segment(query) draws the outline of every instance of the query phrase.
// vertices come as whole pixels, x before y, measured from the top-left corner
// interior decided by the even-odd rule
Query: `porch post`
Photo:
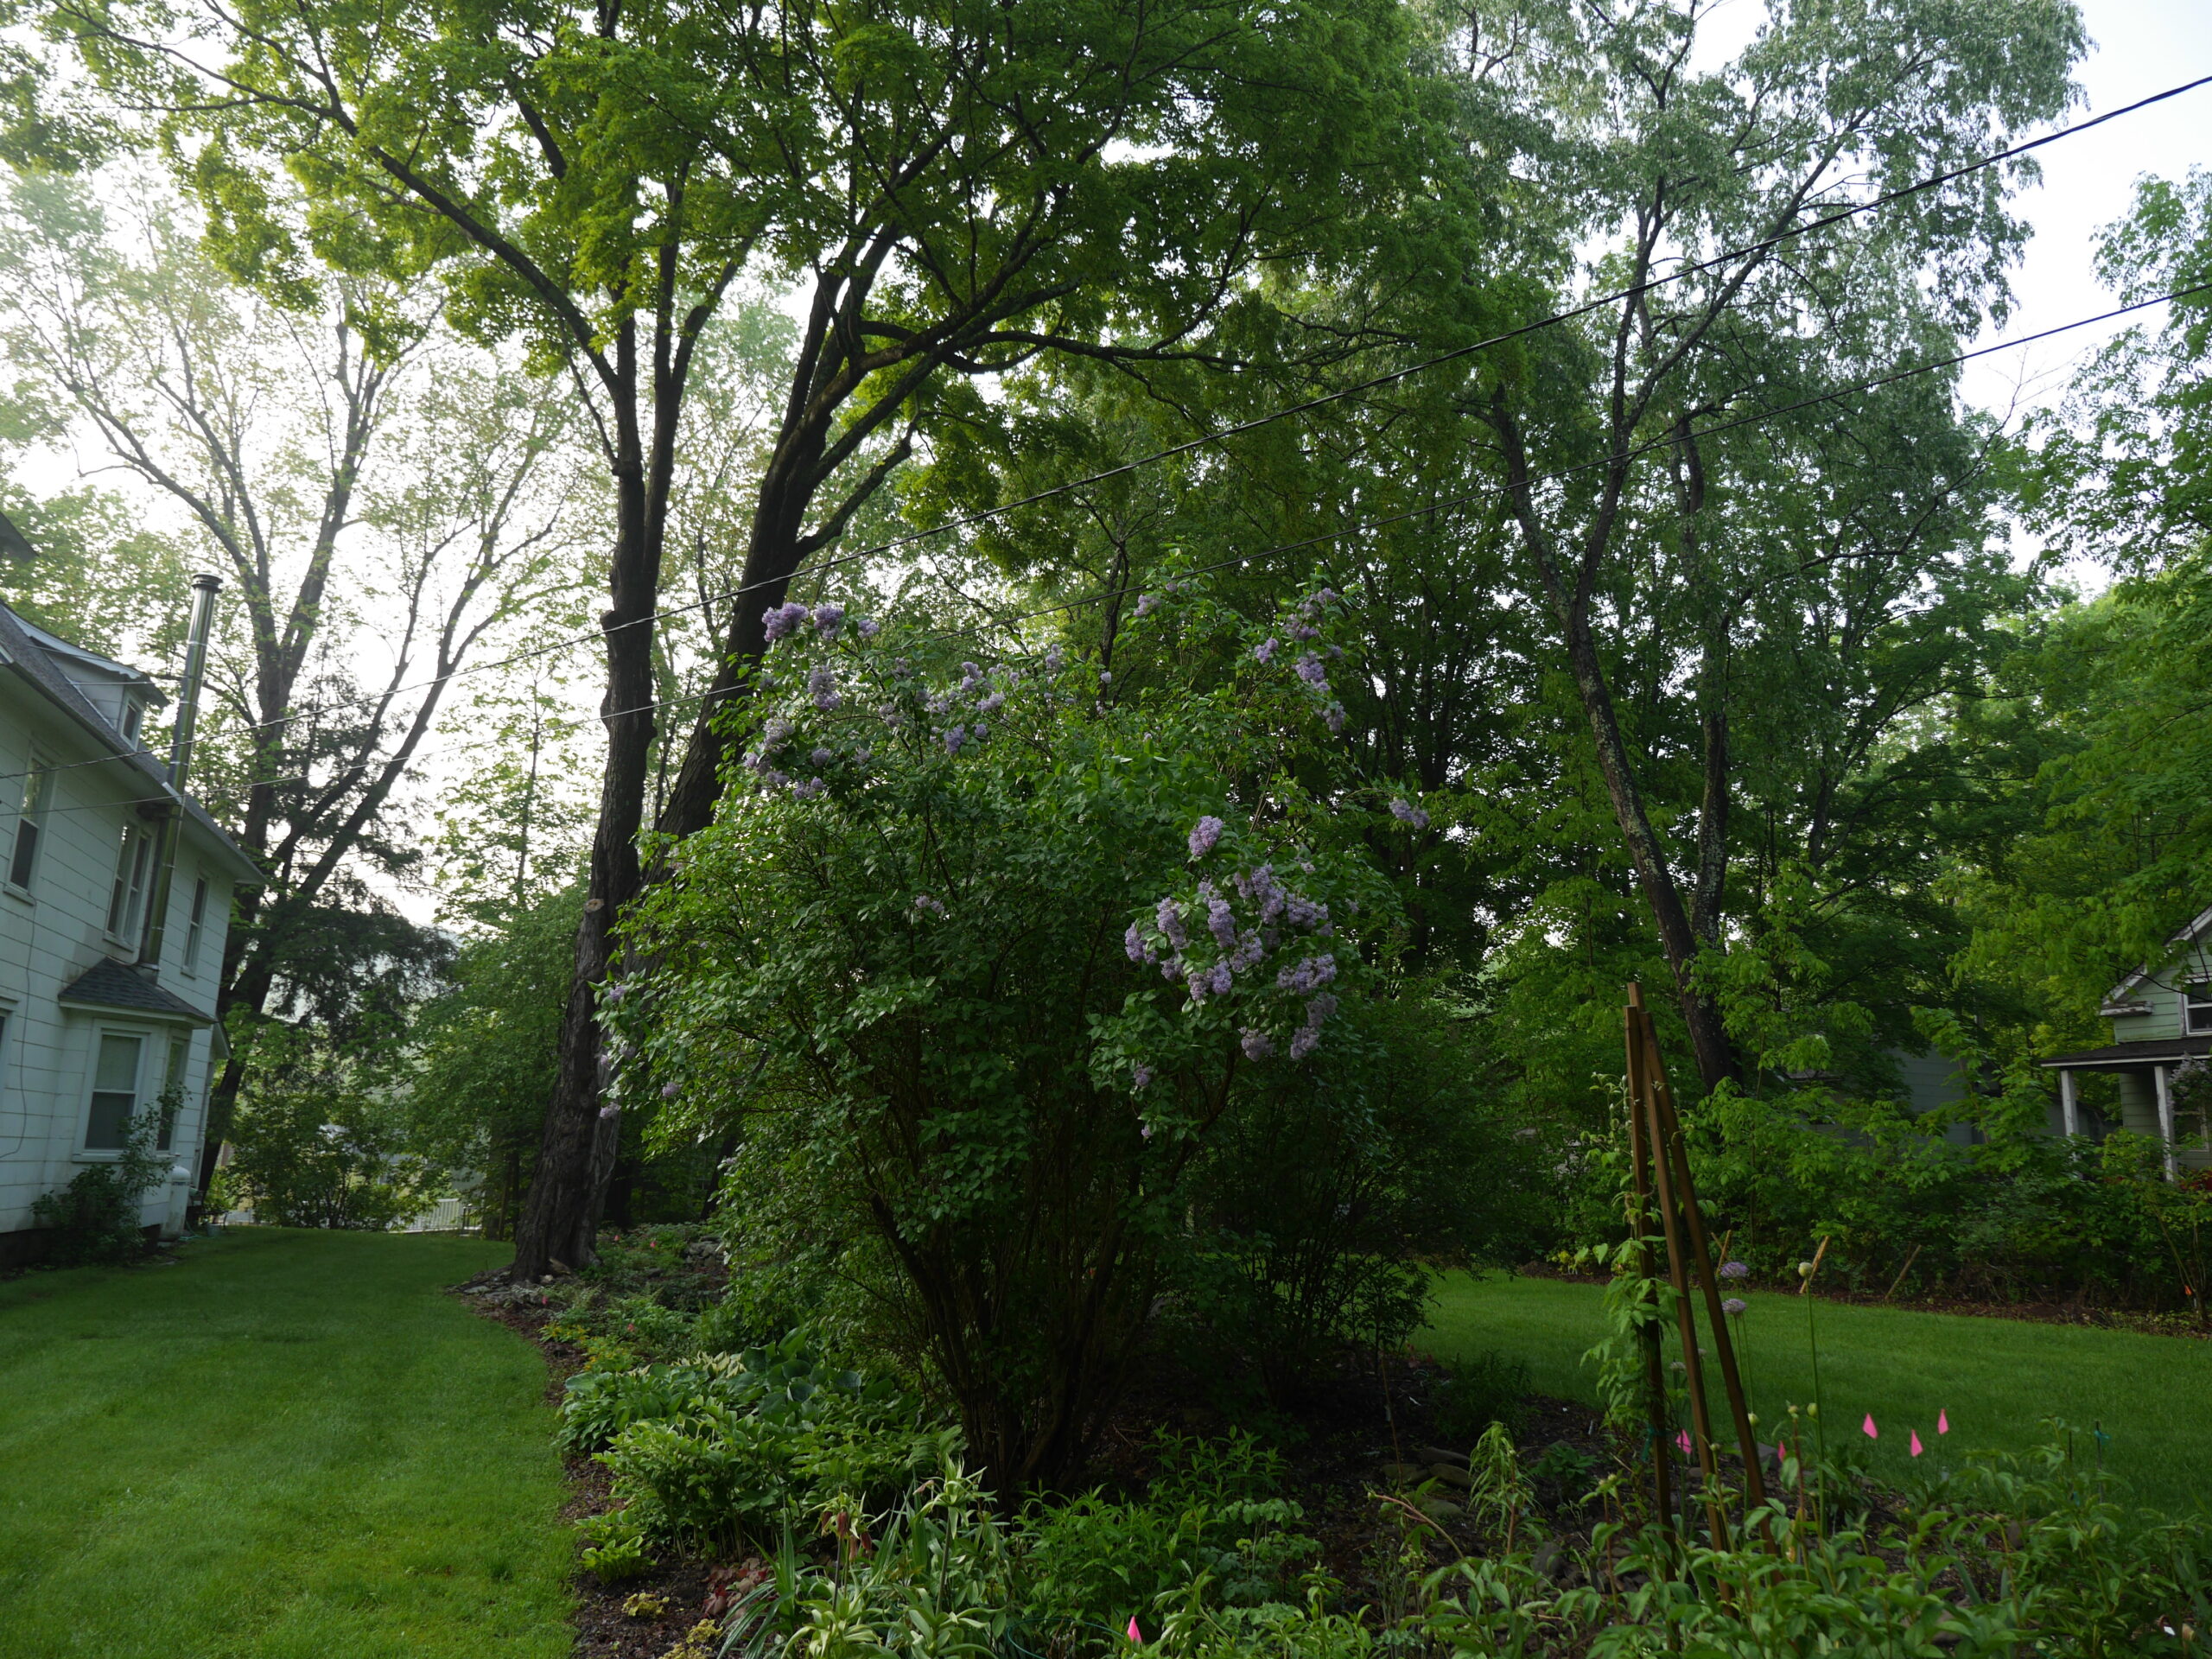
[[[2174,1146],[2175,1128],[2172,1099],[2169,1082],[2169,1066],[2160,1064],[2153,1067],[2160,1133],[2164,1143],[2164,1172],[2170,1180],[2177,1178],[2177,1162]]]
[[[2071,1138],[2080,1134],[2075,1078],[2071,1069],[2060,1069],[2059,1078],[2063,1134]]]

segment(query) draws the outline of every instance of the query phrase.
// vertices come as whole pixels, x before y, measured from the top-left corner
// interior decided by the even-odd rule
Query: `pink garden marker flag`
[[[1132,1615],[1127,1630],[1128,1638],[1133,1643],[1141,1644],[1144,1641],[1135,1616]]]
[[[1693,1445],[1689,1436],[1686,1431],[1678,1433],[1677,1444],[1683,1455],[1688,1458],[1693,1451]]]
[[[1871,1413],[1867,1413],[1862,1426],[1863,1433],[1870,1438],[1878,1438],[1878,1430]]]
[[[1923,1454],[1923,1446],[1916,1430],[1910,1431],[1909,1444],[1910,1454],[1916,1458]]]
[[[1949,1431],[1947,1409],[1941,1409],[1939,1413],[1937,1429],[1939,1435],[1947,1434]]]

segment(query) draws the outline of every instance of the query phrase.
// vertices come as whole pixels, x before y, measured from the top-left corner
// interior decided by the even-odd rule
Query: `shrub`
[[[129,1262],[145,1252],[145,1236],[141,1219],[143,1200],[167,1178],[173,1159],[155,1146],[164,1123],[173,1122],[181,1103],[181,1092],[174,1087],[163,1091],[153,1109],[137,1114],[126,1127],[122,1147],[116,1160],[88,1165],[60,1190],[39,1196],[32,1204],[33,1224],[48,1231],[48,1260],[60,1266]]]
[[[305,1034],[274,1028],[256,1034],[257,1056],[227,1133],[232,1158],[222,1172],[220,1198],[225,1206],[250,1208],[259,1222],[300,1227],[382,1230],[420,1214],[435,1201],[436,1182],[429,1164],[408,1150],[403,1113],[355,1060],[321,1048]]]
[[[1496,1352],[1485,1352],[1470,1360],[1443,1366],[1431,1399],[1431,1412],[1437,1433],[1451,1448],[1471,1447],[1494,1425],[1502,1425],[1509,1435],[1517,1435],[1527,1419],[1530,1379],[1526,1363]]]
[[[835,642],[777,648],[743,784],[635,912],[630,947],[658,971],[610,995],[620,1037],[635,1052],[618,1086],[667,1111],[671,1130],[740,1141],[725,1195],[739,1256],[788,1255],[790,1242],[830,1235],[849,1277],[867,1274],[884,1347],[918,1360],[959,1413],[970,1452],[1003,1488],[1046,1484],[1075,1465],[1169,1277],[1204,1153],[1230,1119],[1332,1040],[1341,1002],[1363,995],[1394,936],[1392,899],[1357,838],[1361,814],[1325,811],[1294,779],[1306,755],[1316,695],[1305,677],[1253,664],[1254,685],[1145,704],[1100,704],[1095,670],[931,665],[844,629]]]

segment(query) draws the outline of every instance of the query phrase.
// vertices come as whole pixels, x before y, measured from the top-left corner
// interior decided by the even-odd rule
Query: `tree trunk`
[[[576,1269],[594,1260],[595,1233],[619,1123],[619,1107],[601,1104],[604,1063],[598,1013],[600,990],[612,961],[612,930],[642,886],[638,846],[653,734],[652,622],[658,588],[661,523],[651,508],[637,398],[635,323],[625,323],[615,344],[618,371],[625,394],[615,405],[617,533],[610,575],[611,607],[603,614],[608,673],[601,716],[607,735],[598,818],[591,852],[585,906],[576,936],[572,982],[562,1023],[557,1071],[532,1180],[516,1227],[515,1275],[537,1278],[560,1266]]]

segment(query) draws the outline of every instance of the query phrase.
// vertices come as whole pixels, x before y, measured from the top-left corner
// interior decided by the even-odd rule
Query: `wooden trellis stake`
[[[1747,1506],[1758,1508],[1765,1503],[1763,1471],[1708,1242],[1656,1035],[1637,983],[1628,986],[1627,1029],[1633,1116],[1643,1119],[1639,1151],[1650,1158],[1669,1252],[1669,1277],[1675,1296],[1697,1446],[1716,1543],[1726,1536],[1724,1520],[1714,1492],[1718,1474],[1688,1276],[1694,1270],[1713,1333],[1713,1347],[1743,1461]]]
[[[1651,1236],[1652,1166],[1643,1102],[1647,1092],[1644,1073],[1645,1048],[1639,1039],[1634,1008],[1624,1010],[1630,1102],[1629,1123],[1634,1197],[1631,1223],[1638,1246],[1640,1278],[1648,1282],[1656,1276],[1649,1240]],[[1656,1322],[1646,1322],[1639,1327],[1639,1339],[1644,1350],[1656,1515],[1671,1529],[1673,1523],[1669,1472],[1670,1465],[1662,1333]]]

